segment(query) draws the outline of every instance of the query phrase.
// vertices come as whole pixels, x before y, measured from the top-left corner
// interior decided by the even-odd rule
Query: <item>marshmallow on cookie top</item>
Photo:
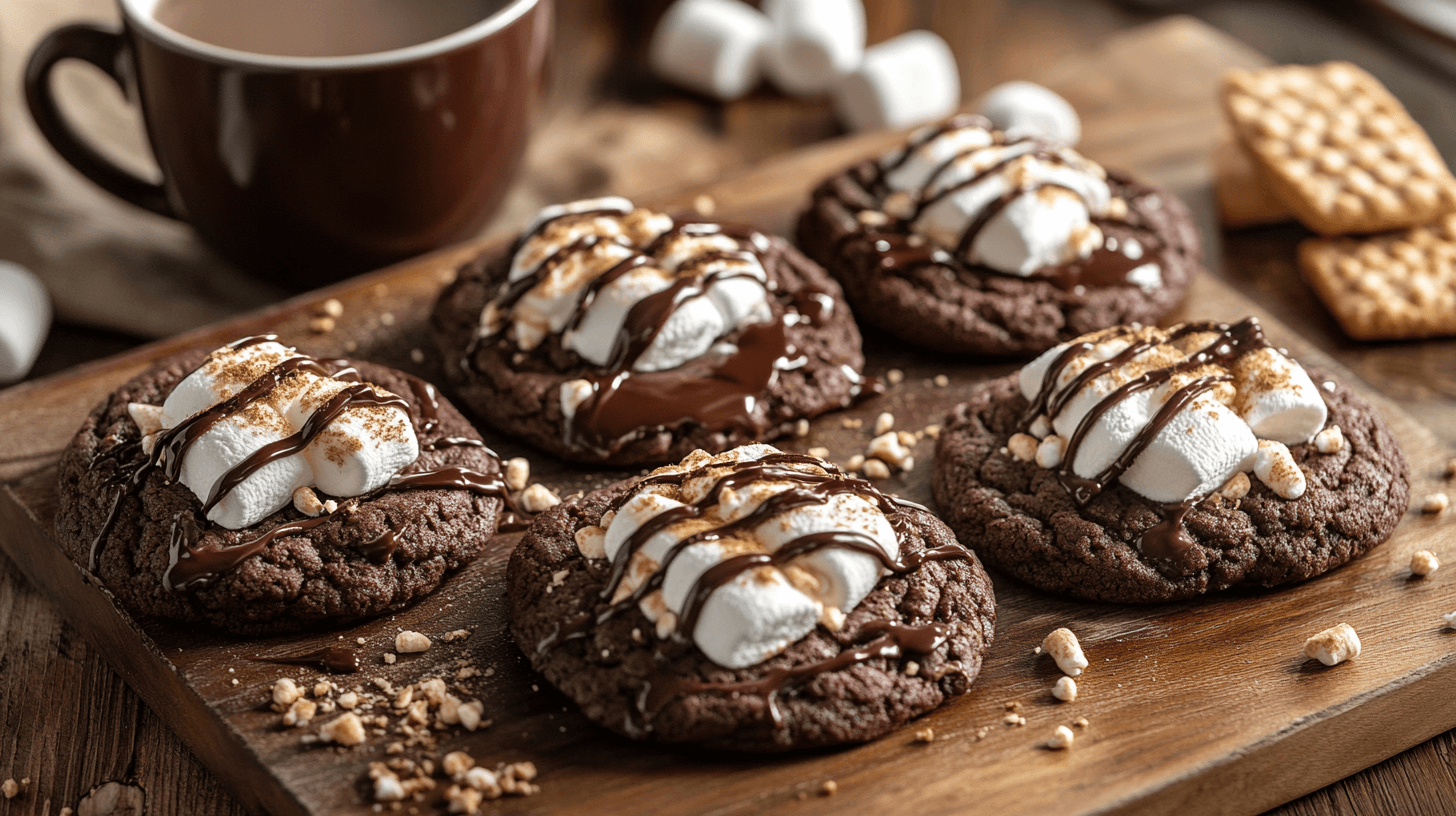
[[[713,456],[699,450],[678,464],[658,469],[644,479],[635,492],[602,520],[601,527],[586,527],[576,535],[583,554],[626,564],[612,602],[623,603],[640,593],[639,609],[656,624],[660,638],[682,629],[712,661],[730,668],[745,668],[779,653],[822,623],[835,631],[899,556],[899,544],[885,511],[888,502],[867,484],[841,475],[828,463],[756,443]],[[814,546],[817,537],[821,544],[831,539],[850,539],[854,546]]]
[[[670,216],[634,206],[624,198],[610,197],[545,207],[524,234],[513,256],[506,284],[482,311],[479,333],[483,338],[505,333],[523,350],[534,350],[548,335],[560,334],[562,344],[592,366],[609,366],[624,352],[632,307],[655,295],[671,302],[662,326],[628,367],[636,372],[672,369],[707,352],[718,339],[743,325],[770,320],[766,274],[755,252],[762,249],[760,236],[733,237],[712,224],[678,223]]]
[[[1266,343],[1257,321],[1251,318],[1238,324],[1187,323],[1164,330],[1154,327],[1124,326],[1093,333],[1049,350],[1020,371],[1020,387],[1035,413],[1028,430],[1042,441],[1029,440],[1043,466],[1057,468],[1080,501],[1088,499],[1114,479],[1151,501],[1170,504],[1192,502],[1219,490],[1237,476],[1251,470],[1282,498],[1296,498],[1304,492],[1304,478],[1286,446],[1308,443],[1326,425],[1327,407],[1303,367]]]
[[[1128,203],[1113,196],[1104,168],[1067,146],[1026,133],[1008,136],[980,116],[961,116],[913,133],[907,146],[884,157],[879,164],[885,196],[884,211],[968,263],[984,266],[1008,275],[1031,276],[1039,270],[1089,258],[1098,248],[1119,249],[1105,241],[1098,219],[1124,217]],[[1132,261],[1141,255],[1143,247],[1125,249]]]
[[[178,477],[203,503],[214,502],[206,518],[229,530],[246,527],[289,505],[298,488],[309,487],[335,497],[357,496],[380,488],[419,456],[419,444],[405,402],[382,388],[331,377],[329,367],[269,338],[251,338],[214,351],[205,362],[175,386],[162,406],[133,403],[128,410],[144,434],[143,447],[150,455],[160,440],[177,446],[166,455],[181,455]],[[221,403],[249,391],[231,411],[218,411]],[[201,434],[167,434],[188,422]],[[265,447],[283,454],[266,462]]]

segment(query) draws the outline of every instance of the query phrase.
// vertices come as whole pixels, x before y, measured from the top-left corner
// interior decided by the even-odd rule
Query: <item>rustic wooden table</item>
[[[521,182],[529,194],[516,200],[543,202],[612,191],[632,196],[718,178],[796,146],[833,136],[837,131],[827,105],[786,100],[766,92],[725,107],[677,94],[646,77],[640,56],[658,2],[565,0],[558,4],[561,18],[556,83]],[[68,806],[83,814],[236,814],[243,810],[53,607],[0,557],[0,776],[32,777],[26,796],[0,803],[0,814],[56,814]],[[1293,247],[1304,233],[1291,226],[1225,235],[1223,259],[1210,258],[1210,269],[1252,294],[1285,322],[1395,400],[1448,444],[1456,445],[1456,340],[1408,344],[1359,344],[1346,340],[1293,273]],[[868,0],[872,41],[918,26],[938,29],[957,48],[968,100],[994,83],[1031,73],[1048,62],[1091,50],[1109,34],[1153,18],[1150,14],[1085,0],[924,2]],[[1366,32],[1303,4],[1234,2],[1163,4],[1185,6],[1279,60],[1355,59],[1378,73],[1410,106],[1442,147],[1456,147],[1456,116],[1451,79],[1425,63],[1396,53]],[[1456,732],[1449,732],[1352,777],[1281,807],[1278,814],[1448,813],[1456,809],[1456,778],[1450,758]],[[129,347],[136,341],[79,327],[59,327],[52,335],[36,374],[45,373]],[[523,215],[514,211],[503,216],[503,226]],[[682,156],[665,169],[661,156]],[[26,756],[16,754],[25,733]]]

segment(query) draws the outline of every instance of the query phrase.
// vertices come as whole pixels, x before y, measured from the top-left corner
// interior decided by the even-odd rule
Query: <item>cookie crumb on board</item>
[[[1054,750],[1065,750],[1070,748],[1075,740],[1075,734],[1071,729],[1064,725],[1059,725],[1055,730],[1054,734],[1047,744],[1048,748]]]
[[[529,461],[521,457],[514,457],[506,462],[504,478],[507,488],[514,493],[526,489],[529,483],[530,470]]]
[[[1057,681],[1052,690],[1052,695],[1058,700],[1066,702],[1071,702],[1076,700],[1078,695],[1078,687],[1076,681],[1069,677],[1064,676]]]
[[[1422,550],[1414,553],[1411,559],[1410,570],[1414,576],[1423,577],[1435,572],[1440,566],[1440,562],[1435,554],[1427,550]]]
[[[893,415],[887,412],[882,412],[876,418],[873,425],[873,432],[876,436],[884,434],[891,430],[895,424],[895,419]]]
[[[832,796],[837,793],[838,787],[837,782],[833,780],[825,780],[820,787],[820,794],[824,796]]]
[[[1047,635],[1042,644],[1043,649],[1052,656],[1063,673],[1072,677],[1080,676],[1083,669],[1089,665],[1075,634],[1066,628],[1058,628]]]
[[[927,727],[916,731],[914,735],[914,741],[921,744],[934,742],[935,734],[933,728]]]
[[[537,514],[545,511],[561,503],[559,497],[541,483],[533,483],[521,494],[521,507],[528,513]]]
[[[396,651],[401,654],[423,652],[429,649],[432,644],[431,639],[421,633],[405,629],[397,634],[395,640]]]
[[[1437,493],[1428,494],[1423,500],[1421,506],[1422,512],[1426,514],[1439,514],[1444,512],[1449,505],[1449,499],[1446,493],[1437,492]]]
[[[12,778],[7,778],[0,785],[0,792],[6,800],[13,799],[22,792],[22,785]]]
[[[1342,622],[1311,637],[1305,642],[1304,653],[1307,657],[1316,659],[1326,666],[1333,666],[1359,656],[1361,652],[1361,643],[1354,629],[1346,623]]]

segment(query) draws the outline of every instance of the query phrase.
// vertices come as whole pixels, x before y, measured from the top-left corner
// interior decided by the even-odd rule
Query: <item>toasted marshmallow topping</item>
[[[1112,473],[1126,486],[1154,502],[1174,504],[1194,500],[1219,490],[1238,474],[1252,471],[1280,496],[1293,499],[1303,493],[1304,479],[1286,446],[1309,442],[1324,426],[1328,415],[1324,400],[1301,366],[1265,343],[1257,323],[1252,318],[1235,326],[1187,323],[1165,331],[1154,327],[1122,327],[1094,333],[1051,349],[1022,369],[1019,386],[1041,416],[1047,416],[1055,436],[1068,441],[1055,459],[1067,477],[1098,482]]]
[[[299,488],[312,488],[335,497],[357,496],[379,488],[419,456],[419,444],[404,402],[384,389],[319,374],[320,367],[291,348],[270,340],[218,348],[201,366],[176,385],[161,407],[128,406],[147,439],[172,429],[243,391],[288,361],[306,360],[314,365],[298,367],[281,376],[266,392],[213,422],[183,450],[179,478],[203,503],[216,498],[206,518],[229,530],[246,527],[291,504]],[[328,405],[343,406],[327,423],[311,429],[312,440],[300,451],[254,467],[246,462],[263,448],[290,440],[301,440],[311,419]],[[230,487],[228,477],[244,477]]]
[[[881,162],[887,195],[887,211],[896,210],[890,199],[908,196],[909,206],[891,214],[908,220],[911,228],[970,263],[983,265],[1006,274],[1029,276],[1041,269],[1086,259],[1099,248],[1141,254],[1142,246],[1120,247],[1105,237],[1094,219],[1115,216],[1126,202],[1113,200],[1104,169],[1067,146],[1024,133],[1011,135],[995,130],[981,117],[959,117],[914,133],[906,147],[886,156]],[[1130,281],[1146,289],[1161,286],[1161,271],[1156,264],[1142,264]]]
[[[635,547],[613,602],[623,601],[647,581],[660,581],[659,587],[642,596],[638,607],[658,625],[659,636],[669,636],[693,607],[695,594],[709,592],[697,608],[691,638],[712,661],[730,668],[747,667],[777,654],[822,623],[835,629],[875,586],[885,572],[884,561],[869,553],[827,545],[781,563],[753,564],[718,581],[707,575],[710,569],[740,556],[777,553],[783,547],[798,547],[815,534],[850,533],[866,545],[878,547],[888,562],[900,555],[896,534],[869,486],[804,461],[786,461],[776,448],[760,444],[741,447],[713,457],[699,450],[678,464],[658,469],[604,523],[601,555],[615,560],[624,547]],[[639,531],[665,513],[673,513],[675,520],[643,539]],[[577,536],[583,552],[597,552],[594,532]],[[762,461],[767,470],[746,479],[744,465]],[[674,546],[693,535],[700,537],[673,555]]]
[[[560,335],[562,344],[593,366],[607,366],[621,357],[630,341],[624,334],[632,308],[651,297],[672,299],[669,289],[689,295],[675,303],[646,348],[631,361],[630,371],[648,372],[672,369],[709,351],[718,339],[745,325],[771,320],[765,274],[752,239],[743,240],[720,231],[713,225],[679,224],[667,215],[635,207],[626,199],[610,197],[544,208],[524,234],[513,256],[507,282],[482,311],[479,333],[482,338],[507,333],[523,351],[534,349],[550,335]]]

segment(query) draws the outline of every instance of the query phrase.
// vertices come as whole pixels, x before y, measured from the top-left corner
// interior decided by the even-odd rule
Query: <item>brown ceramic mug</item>
[[[53,30],[33,51],[24,77],[27,101],[36,124],[60,155],[99,186],[139,207],[190,223],[207,242],[238,264],[295,286],[328,282],[474,235],[499,205],[520,161],[550,39],[552,0],[510,0],[481,20],[443,37],[412,46],[356,56],[285,57],[228,49],[183,35],[156,20],[157,0],[119,0],[123,23],[120,33],[84,23]],[[66,58],[89,62],[108,74],[140,108],[163,183],[155,185],[116,166],[78,135],[61,113],[51,90],[51,70]]]

